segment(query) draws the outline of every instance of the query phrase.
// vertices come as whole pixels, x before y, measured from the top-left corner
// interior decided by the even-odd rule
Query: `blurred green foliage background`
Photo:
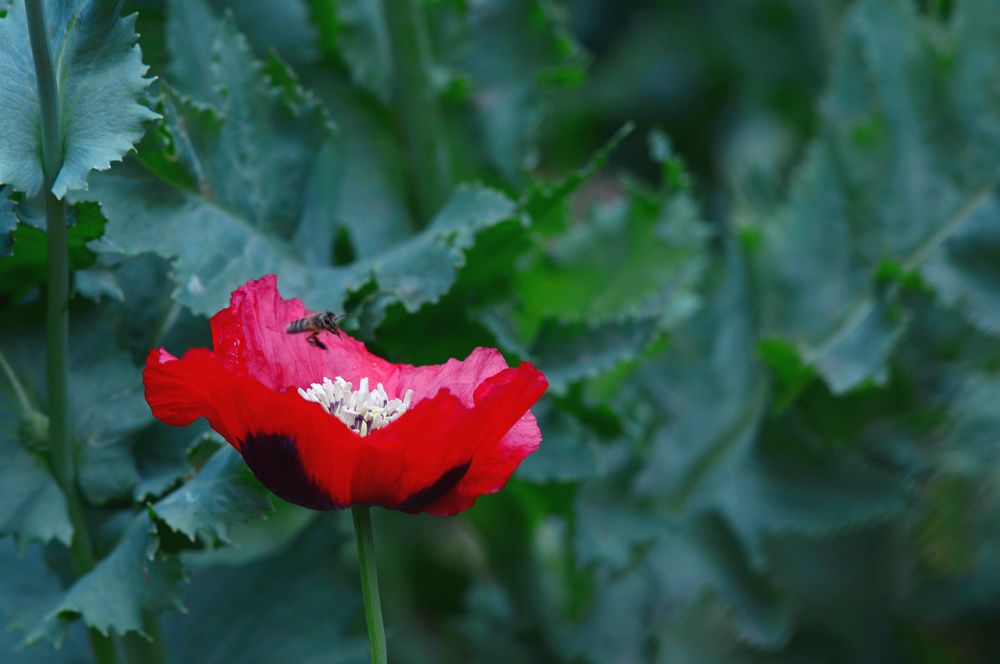
[[[210,343],[207,320],[243,281],[276,272],[283,295],[301,297],[310,308],[351,312],[344,329],[395,362],[440,363],[484,344],[545,370],[552,387],[535,409],[544,439],[504,490],[454,518],[373,513],[391,662],[699,663],[724,662],[993,662],[1000,658],[1000,345],[1000,5],[984,0],[655,0],[624,2],[605,0],[125,0],[152,83],[123,66],[100,71],[161,116],[122,163],[78,165],[89,188],[68,193],[72,206],[71,400],[79,486],[99,565],[75,579],[64,548],[73,529],[47,464],[42,318],[46,255],[40,206],[12,176],[0,192],[0,534],[0,596],[12,630],[0,633],[0,660],[32,662],[91,662],[84,625],[113,633],[123,662],[364,662],[368,655],[349,515],[308,512],[268,496],[234,453],[203,426],[174,429],[151,420],[138,371],[149,348],[162,345],[174,354]],[[0,36],[21,34],[20,0],[1,2]],[[80,34],[104,25],[83,0],[49,0],[47,6],[81,7]],[[0,100],[16,98],[3,65],[15,59],[0,39]],[[109,101],[99,112],[111,127],[124,111]],[[0,164],[16,159],[0,131]]]

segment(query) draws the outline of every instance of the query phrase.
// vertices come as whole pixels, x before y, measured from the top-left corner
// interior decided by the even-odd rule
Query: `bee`
[[[295,334],[309,332],[307,340],[313,346],[326,350],[327,346],[318,338],[319,333],[326,331],[341,337],[338,322],[342,317],[329,311],[316,313],[310,316],[292,321],[286,328],[286,333]]]

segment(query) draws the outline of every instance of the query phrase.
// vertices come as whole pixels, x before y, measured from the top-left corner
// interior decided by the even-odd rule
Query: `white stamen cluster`
[[[298,393],[307,400],[321,404],[327,412],[336,417],[361,436],[365,436],[373,430],[383,427],[401,416],[410,406],[413,394],[413,390],[407,390],[402,400],[397,398],[390,399],[381,383],[372,391],[368,390],[368,377],[362,378],[357,390],[352,390],[352,383],[338,376],[335,381],[325,378],[322,384],[312,383],[308,390],[299,388]]]

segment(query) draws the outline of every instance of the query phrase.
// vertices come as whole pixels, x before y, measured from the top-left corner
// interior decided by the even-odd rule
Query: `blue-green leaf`
[[[156,612],[183,608],[181,601],[183,590],[180,582],[184,574],[178,557],[158,554],[153,525],[145,512],[141,512],[131,523],[114,549],[89,572],[75,581],[56,601],[46,616],[47,621],[79,615],[87,625],[109,635],[112,630],[120,634],[142,630],[142,612],[148,611]]]
[[[771,221],[762,224],[764,239],[758,259],[765,335],[792,339],[806,360],[814,364],[836,393],[847,391],[869,378],[878,378],[905,318],[886,318],[883,288],[878,282],[879,267],[887,260],[899,265],[904,273],[919,270],[942,242],[974,220],[987,203],[1000,174],[1000,96],[994,83],[1000,55],[994,44],[1000,36],[1000,17],[991,3],[958,3],[949,22],[919,15],[915,4],[904,0],[867,0],[857,3],[846,16],[839,52],[823,102],[819,138],[812,144],[796,178],[787,206]]]
[[[137,158],[95,180],[91,193],[110,220],[104,240],[108,248],[132,255],[150,251],[174,260],[171,277],[176,286],[174,297],[197,313],[211,314],[225,306],[231,291],[243,283],[267,273],[278,273],[283,294],[301,297],[311,307],[342,311],[346,296],[373,281],[383,295],[376,310],[400,301],[410,312],[448,292],[478,231],[515,215],[515,204],[497,191],[472,187],[459,190],[422,233],[401,243],[394,237],[388,250],[341,268],[328,267],[322,251],[298,249],[313,242],[311,236],[297,232],[304,219],[323,212],[304,205],[301,194],[320,150],[330,137],[326,116],[311,97],[270,86],[243,39],[230,24],[199,10],[198,21],[208,24],[219,56],[208,54],[210,80],[191,89],[212,105],[197,104],[165,89],[162,98],[166,118],[161,133],[169,139],[160,145],[148,141]],[[186,8],[201,7],[195,0],[183,0]],[[188,56],[175,54],[177,62]]]
[[[349,0],[335,3],[336,16],[338,21],[336,41],[355,84],[373,93],[384,105],[389,102],[393,89],[393,71],[392,48],[384,15],[386,8],[382,0]]]
[[[229,529],[231,525],[262,516],[272,509],[266,491],[253,477],[239,454],[229,446],[219,449],[193,479],[158,502],[151,508],[154,515],[174,531],[183,534],[193,543],[199,536],[208,536],[210,545],[216,542],[229,543]]]
[[[14,202],[9,198],[12,191],[10,187],[4,186],[0,186],[0,257],[9,256],[13,249],[13,232],[17,223],[17,219],[14,213]]]
[[[957,306],[969,320],[983,330],[995,334],[1000,332],[1000,198],[995,193],[989,201],[970,216],[967,222],[953,232],[929,257],[920,272],[925,281],[934,288],[944,302]]]
[[[119,18],[120,3],[109,0],[45,0],[44,7],[49,33],[49,47],[58,79],[60,121],[63,140],[63,165],[53,185],[52,192],[61,199],[68,190],[86,189],[90,170],[104,170],[130,150],[143,134],[143,123],[158,116],[139,101],[149,83],[134,32],[135,15]],[[35,75],[23,2],[16,2],[0,22],[0,113],[5,119],[0,125],[0,181],[30,195],[38,194],[43,184],[40,141],[41,124]]]

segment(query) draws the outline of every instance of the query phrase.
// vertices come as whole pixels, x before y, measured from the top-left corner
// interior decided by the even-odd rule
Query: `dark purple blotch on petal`
[[[316,510],[329,510],[342,509],[347,506],[333,501],[330,495],[315,483],[306,472],[293,436],[279,433],[253,433],[247,435],[241,442],[240,448],[247,465],[264,486],[287,502]]]
[[[399,504],[394,508],[401,511],[413,513],[418,512],[443,496],[457,484],[465,475],[471,464],[471,460],[453,467],[444,473],[431,485],[415,493]]]

